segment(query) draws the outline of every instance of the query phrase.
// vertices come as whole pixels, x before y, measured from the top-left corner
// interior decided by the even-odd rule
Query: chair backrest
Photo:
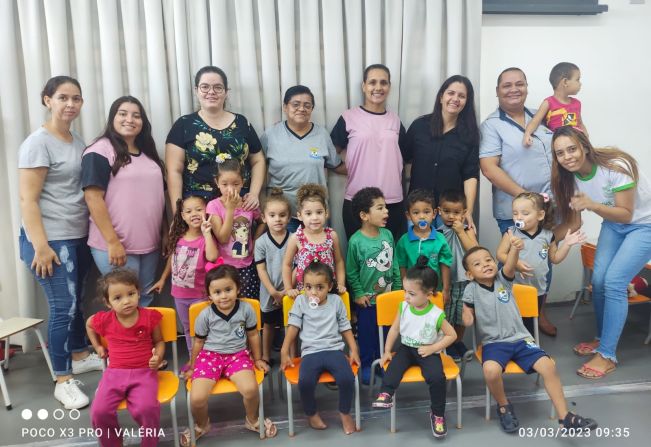
[[[583,243],[580,250],[581,254],[582,263],[585,268],[592,270],[594,266],[594,259],[596,251],[596,246],[590,243]]]
[[[399,309],[400,304],[404,299],[405,290],[398,290],[379,294],[376,299],[377,322],[378,326],[391,326]],[[429,300],[434,304],[441,309],[443,309],[443,296],[441,292],[438,292]]]
[[[513,294],[521,315],[523,317],[539,317],[538,302],[538,296],[536,287],[519,284],[513,284]]]
[[[201,311],[210,305],[211,301],[207,300],[202,302],[195,303],[190,306],[189,313],[190,333],[191,337],[195,335],[194,329],[195,321]],[[261,318],[261,310],[259,301],[254,299],[248,298],[240,298],[241,301],[244,301],[251,305],[256,315],[257,324],[256,325],[257,330],[260,331],[262,327]]]
[[[283,318],[283,322],[284,326],[287,326],[289,313],[294,302],[294,299],[286,295],[285,295],[282,302]],[[346,309],[348,319],[351,320],[351,310],[349,294],[348,292],[344,292],[344,293],[340,295]]]

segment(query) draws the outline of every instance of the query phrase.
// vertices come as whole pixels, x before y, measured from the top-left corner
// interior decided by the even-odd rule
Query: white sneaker
[[[96,353],[91,353],[83,359],[79,360],[72,360],[72,374],[80,374],[91,371],[102,371],[102,361]]]
[[[85,407],[89,404],[89,398],[79,389],[78,385],[83,385],[79,380],[69,379],[66,381],[55,385],[54,397],[63,404],[66,409],[79,409]]]

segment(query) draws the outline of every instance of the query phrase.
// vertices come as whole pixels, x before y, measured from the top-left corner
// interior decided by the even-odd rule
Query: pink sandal
[[[591,356],[596,353],[595,347],[590,343],[586,342],[582,342],[574,346],[573,349],[574,353],[579,356]]]

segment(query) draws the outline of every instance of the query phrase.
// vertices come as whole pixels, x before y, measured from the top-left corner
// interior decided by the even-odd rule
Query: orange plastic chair
[[[292,396],[292,385],[297,385],[299,376],[301,357],[293,359],[294,366],[286,368],[284,372],[286,380],[289,436],[293,438],[294,434],[293,403]],[[351,368],[355,378],[355,398],[354,400],[356,429],[359,431],[361,427],[360,401],[358,373],[358,365],[352,365]],[[289,313],[294,302],[294,299],[284,295],[283,300],[283,319],[285,328],[288,324]],[[349,321],[351,317],[349,293],[346,291],[344,294],[340,295],[346,309]],[[318,383],[335,383],[334,377],[328,372],[323,372],[319,378]]]
[[[255,377],[258,384],[259,392],[259,433],[260,439],[265,439],[264,428],[263,391],[264,371],[254,368]],[[239,392],[234,384],[227,378],[222,378],[216,382],[211,391],[211,395],[214,395]],[[190,335],[194,337],[195,333],[194,328],[195,321],[201,311],[210,305],[212,301],[204,301],[192,305],[189,310],[190,331]],[[186,394],[188,417],[191,436],[191,445],[196,446],[194,426],[194,422],[191,410],[190,394],[192,386],[192,380],[186,380]],[[259,332],[262,329],[260,304],[258,300],[247,298],[240,298],[240,300],[249,303],[256,313],[257,323],[256,327]]]
[[[170,409],[172,417],[174,443],[175,447],[180,445],[176,412],[176,395],[179,388],[178,365],[177,342],[177,318],[175,309],[164,307],[149,307],[161,313],[163,317],[160,324],[163,340],[172,343],[173,365],[173,371],[158,371],[158,400],[161,404],[170,403]],[[119,405],[117,410],[122,410],[127,409],[127,401],[123,400]],[[102,337],[100,337],[101,342],[104,347],[107,347],[107,341]]]
[[[534,328],[534,338],[539,347],[540,341],[538,323],[539,312],[538,311],[538,302],[537,289],[531,286],[518,284],[513,284],[513,295],[522,317],[529,317],[533,318]],[[525,371],[520,368],[515,362],[509,360],[503,374],[525,374]],[[485,387],[485,416],[486,420],[490,420],[491,395],[487,384]],[[475,344],[475,355],[481,366],[482,364],[482,346],[477,344],[476,339],[476,332],[473,324],[473,340]],[[555,410],[552,404],[551,414],[550,418],[554,419]],[[536,382],[536,384],[539,380],[539,375]]]
[[[379,338],[380,352],[384,353],[384,327],[389,327],[393,324],[401,302],[404,301],[404,290],[397,290],[378,295],[376,299],[377,321],[379,329]],[[457,421],[456,428],[462,429],[462,385],[460,369],[451,357],[442,352],[440,355],[446,380],[456,380],[457,402]],[[401,383],[425,382],[420,366],[414,365],[407,369],[403,376]],[[394,393],[390,416],[391,422],[390,430],[393,434],[396,430],[396,393]],[[431,300],[433,304],[442,309],[444,308],[443,297],[439,291]],[[371,384],[375,383],[374,382],[375,365],[379,365],[381,359],[376,359],[371,366],[372,376]],[[382,366],[386,371],[388,364]]]

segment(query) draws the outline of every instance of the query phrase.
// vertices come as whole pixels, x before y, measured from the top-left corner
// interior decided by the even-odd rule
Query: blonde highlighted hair
[[[299,210],[303,208],[304,202],[309,201],[317,201],[321,203],[327,211],[328,206],[327,203],[327,190],[321,185],[313,183],[308,183],[301,186],[298,190],[296,195],[297,203]]]

